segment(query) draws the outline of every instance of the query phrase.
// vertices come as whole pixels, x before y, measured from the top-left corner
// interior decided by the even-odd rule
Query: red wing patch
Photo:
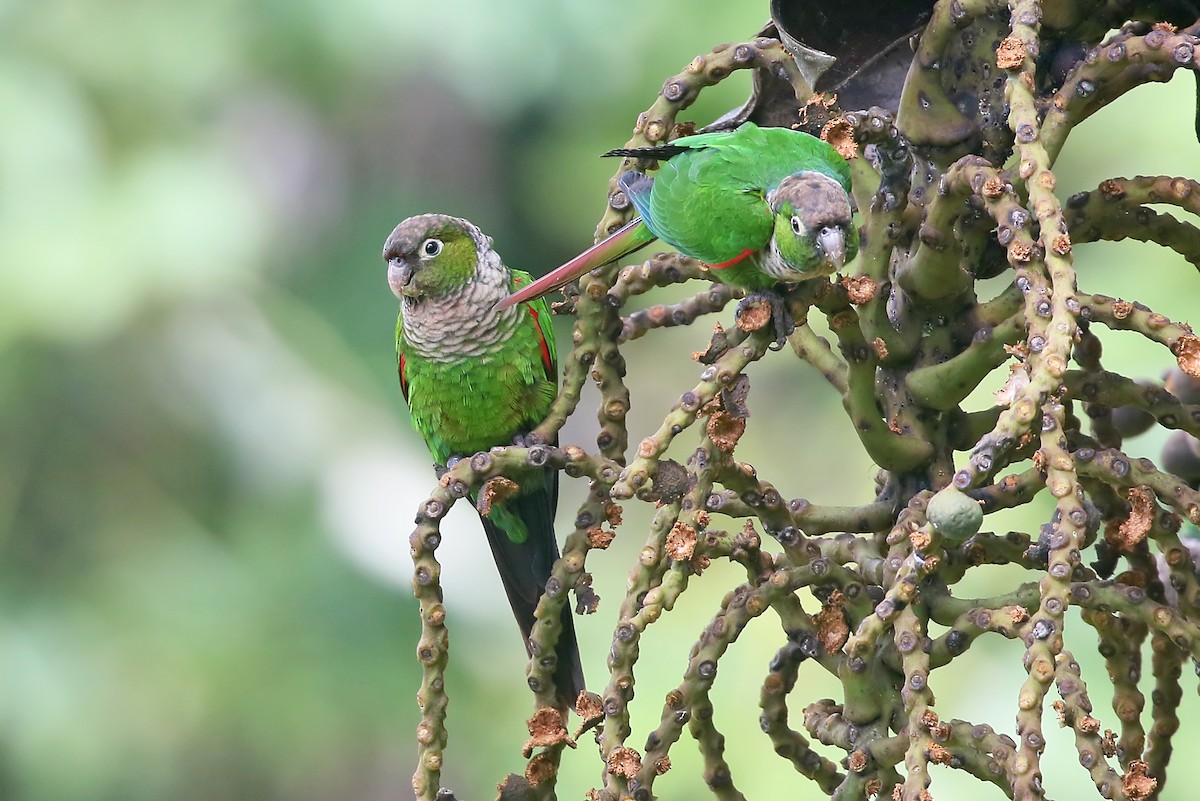
[[[724,269],[736,265],[751,255],[755,250],[751,248],[747,248],[738,255],[727,261],[717,264],[713,264],[707,265],[712,269]]]
[[[539,314],[532,304],[527,304],[526,306],[533,321],[535,330],[537,334],[541,357],[547,377],[552,381],[556,378],[555,373],[553,356],[550,352],[549,346],[542,329]]]
[[[400,384],[403,395],[407,403],[409,394],[408,382],[406,374],[406,366],[405,357],[401,354],[398,358],[398,371]]]

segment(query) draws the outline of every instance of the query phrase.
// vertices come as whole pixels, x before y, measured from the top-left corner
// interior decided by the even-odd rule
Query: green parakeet
[[[498,309],[497,301],[531,281],[529,274],[508,268],[493,249],[491,238],[467,220],[436,214],[426,214],[403,220],[387,239],[383,253],[389,285],[401,304],[395,335],[400,383],[414,426],[423,437],[437,465],[498,446],[511,445],[544,419],[557,393],[557,358],[549,309],[543,299]],[[508,598],[529,652],[534,610],[559,553],[553,528],[558,486],[558,472],[548,469],[522,476],[518,493],[492,506],[482,523]],[[570,605],[563,610],[554,677],[560,700],[569,707],[584,685]]]
[[[554,271],[501,301],[501,309],[548,293],[592,269],[610,263],[659,238],[686,255],[707,263],[721,282],[755,293],[771,293],[777,312],[782,307],[773,291],[780,285],[831,275],[857,254],[859,235],[852,222],[849,166],[831,145],[803,132],[782,128],[762,128],[747,122],[735,130],[682,137],[664,146],[611,151],[608,155],[658,159],[662,162],[656,178],[634,171],[623,173],[618,183],[641,216]]]

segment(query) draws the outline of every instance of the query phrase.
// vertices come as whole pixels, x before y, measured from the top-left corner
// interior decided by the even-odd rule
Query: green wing
[[[540,422],[547,412],[557,393],[558,362],[555,337],[548,300],[544,296],[520,304],[529,316],[530,328],[538,355],[545,370],[547,384],[538,383],[542,394],[549,396],[544,405],[538,403],[538,408],[534,410],[538,415],[536,422]],[[512,269],[509,290],[513,292],[532,283],[532,277],[528,272]]]
[[[664,162],[654,180],[645,221],[653,232],[682,252],[710,264],[720,264],[741,256],[747,250],[759,250],[769,241],[773,228],[773,217],[765,195],[787,177],[802,171],[819,171],[839,181],[848,191],[850,184],[849,166],[830,145],[805,133],[783,128],[761,128],[749,122],[733,131],[701,134],[674,139],[670,144],[689,148],[684,152]]]

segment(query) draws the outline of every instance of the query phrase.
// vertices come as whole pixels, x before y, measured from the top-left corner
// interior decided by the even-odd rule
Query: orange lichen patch
[[[477,503],[477,508],[480,514],[488,517],[495,506],[514,496],[521,489],[516,482],[502,476],[498,476],[486,481],[480,491]]]
[[[865,770],[868,764],[868,757],[865,751],[861,749],[854,749],[849,755],[847,761],[847,767],[851,772],[860,773]]]
[[[607,770],[611,774],[633,779],[641,768],[641,756],[636,750],[628,747],[619,747],[611,751],[606,761]]]
[[[1053,701],[1052,707],[1056,713],[1059,725],[1061,727],[1068,725],[1066,719],[1066,704],[1060,700]]]
[[[1004,608],[1009,615],[1011,620],[1014,625],[1020,625],[1029,619],[1029,613],[1024,607],[1013,605]]]
[[[1021,359],[1026,359],[1030,353],[1027,341],[1022,340],[1013,345],[1004,344],[1004,351],[1009,355]],[[1015,366],[1009,369],[1017,369]]]
[[[1092,716],[1086,714],[1078,721],[1077,728],[1082,732],[1092,734],[1098,733],[1100,728],[1100,721]]]
[[[688,121],[677,122],[674,126],[672,132],[672,139],[678,138],[691,135],[696,132],[696,125],[695,121],[687,120]]]
[[[951,731],[949,724],[944,721],[929,729],[934,738],[940,741],[948,739],[950,735]]]
[[[893,790],[891,796],[893,801],[902,801],[903,795],[903,784],[898,784],[893,787]]]
[[[936,742],[929,745],[928,752],[929,760],[936,764],[948,764],[952,761],[953,757],[952,753],[944,746]]]
[[[709,567],[711,563],[711,558],[701,553],[691,560],[691,565],[693,570],[697,576],[701,575],[705,569]]]
[[[1145,538],[1152,526],[1156,509],[1155,496],[1150,488],[1145,485],[1129,489],[1127,497],[1132,507],[1128,517],[1115,529],[1110,525],[1106,530],[1106,540],[1119,551],[1129,553]]]
[[[881,360],[887,359],[889,352],[886,342],[880,336],[873,339],[872,345],[877,357]]]
[[[735,321],[738,328],[747,332],[760,330],[770,324],[772,315],[772,310],[769,303],[759,300],[754,300],[744,305],[737,316]]]
[[[581,690],[576,700],[574,711],[584,720],[573,736],[577,740],[587,731],[599,725],[603,720],[603,712],[600,697],[594,693]]]
[[[798,117],[801,123],[808,123],[812,119],[819,119],[825,115],[830,107],[836,104],[838,96],[834,93],[814,92],[799,110]],[[793,124],[792,129],[798,129],[801,124]],[[813,112],[810,118],[810,108]]]
[[[1185,335],[1178,340],[1172,350],[1177,358],[1177,362],[1181,370],[1188,375],[1195,378],[1200,378],[1200,338],[1193,335]]]
[[[882,786],[882,780],[877,777],[871,777],[865,784],[864,788],[868,797],[875,797],[881,792]]]
[[[611,531],[606,531],[597,527],[588,529],[587,534],[589,546],[594,549],[602,550],[607,549],[615,538],[615,532]]]
[[[899,417],[894,416],[889,418],[887,422],[888,429],[893,433],[898,434],[902,434],[903,430],[899,422]]]
[[[1027,54],[1025,46],[1016,36],[1009,36],[1002,41],[996,51],[996,63],[999,68],[1006,70],[1020,68]]]
[[[668,556],[677,561],[686,561],[692,559],[697,541],[697,531],[689,524],[682,522],[676,522],[669,535],[666,542],[666,549]]]
[[[531,736],[526,742],[523,748],[523,754],[527,759],[535,748],[565,744],[573,748],[577,745],[569,735],[565,727],[563,719],[563,713],[556,709],[548,707],[537,710],[532,717],[528,719],[527,726]]]
[[[1066,234],[1061,234],[1053,238],[1051,245],[1051,250],[1058,255],[1064,256],[1071,251],[1071,244],[1070,237]]]
[[[610,502],[605,505],[605,514],[609,525],[614,527],[619,526],[622,522],[623,509],[619,504]]]
[[[1004,194],[1005,188],[1005,183],[999,176],[993,175],[989,175],[985,180],[981,189],[983,196],[987,198],[996,198]]]
[[[703,529],[707,527],[711,519],[711,515],[707,511],[701,510],[695,514],[695,520],[696,526]]]
[[[1155,30],[1173,34],[1178,30],[1177,26],[1165,21],[1159,21],[1161,22],[1154,23],[1152,27]]]
[[[1033,255],[1033,246],[1027,242],[1020,240],[1014,240],[1008,249],[1011,256],[1015,261],[1023,263],[1030,261]]]
[[[1121,320],[1128,318],[1135,308],[1133,303],[1122,299],[1118,299],[1112,303],[1113,314],[1116,319]]]
[[[1109,179],[1104,181],[1100,184],[1099,189],[1103,198],[1108,200],[1121,198],[1126,194],[1124,188],[1120,182],[1113,179]]]
[[[839,117],[828,122],[824,125],[820,133],[820,138],[830,144],[844,159],[848,160],[858,157],[858,146],[853,137],[853,128],[845,119]]]
[[[1116,735],[1111,729],[1106,729],[1101,740],[1102,753],[1107,757],[1115,756],[1117,752]]]
[[[910,533],[909,536],[910,543],[915,550],[923,552],[928,548],[931,542],[931,536],[926,529],[920,528]]]
[[[656,775],[662,775],[669,771],[672,766],[670,758],[666,756],[656,759],[654,767]]]
[[[1135,760],[1131,762],[1128,770],[1122,779],[1123,786],[1126,796],[1132,801],[1142,801],[1151,795],[1156,788],[1158,783],[1156,779],[1147,775],[1148,766],[1146,762],[1141,760]]]
[[[839,591],[834,591],[815,617],[814,622],[817,629],[817,633],[827,653],[835,653],[841,650],[849,636],[849,629],[843,609],[845,602],[843,594]]]
[[[877,282],[870,277],[865,276],[845,276],[840,281],[841,286],[846,289],[850,302],[855,305],[861,305],[870,301],[876,296],[878,287]]]
[[[706,433],[718,449],[723,452],[728,453],[733,450],[746,428],[746,418],[735,416],[724,411],[717,411],[709,417],[706,427]]]
[[[739,542],[743,547],[754,548],[759,548],[761,545],[761,538],[756,530],[752,519],[747,519],[744,524],[739,538]]]
[[[525,778],[531,786],[536,787],[544,781],[555,776],[557,772],[557,766],[555,761],[551,759],[548,753],[544,752],[536,755],[528,762],[524,774]]]
[[[598,790],[593,787],[586,792],[584,797],[585,801],[600,801],[600,794]]]
[[[921,724],[927,729],[931,729],[939,724],[940,719],[937,713],[931,709],[926,709],[922,714],[920,720]]]

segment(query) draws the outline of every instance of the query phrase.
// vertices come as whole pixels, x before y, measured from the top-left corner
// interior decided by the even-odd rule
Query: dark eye
[[[421,244],[420,249],[423,258],[433,258],[437,256],[442,252],[443,244],[441,240],[435,238],[431,238],[426,240]]]
[[[791,216],[791,227],[794,233],[798,236],[804,235],[804,227],[799,217],[797,216]]]

